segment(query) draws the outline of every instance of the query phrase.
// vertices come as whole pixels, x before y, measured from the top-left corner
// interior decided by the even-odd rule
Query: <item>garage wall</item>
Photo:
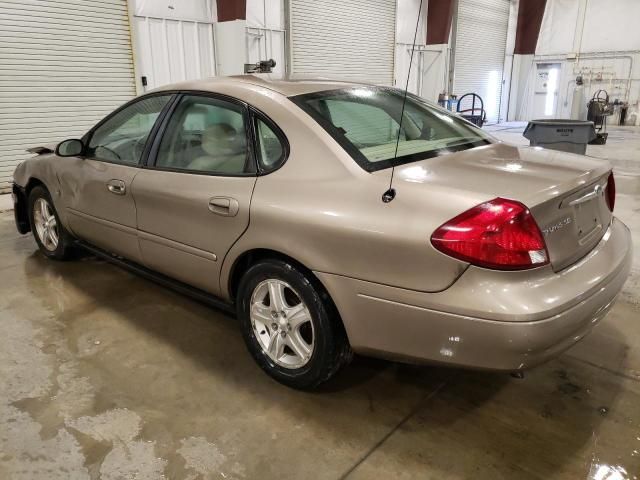
[[[126,0],[103,0],[99,1],[77,0],[3,0],[0,4],[0,192],[8,192],[15,165],[32,155],[25,153],[25,148],[57,142],[66,138],[80,136],[106,114],[135,95],[134,73],[127,4]]]
[[[147,85],[142,87],[142,91],[147,91],[163,85],[185,80],[210,77],[216,75],[216,58],[214,44],[214,22],[207,19],[177,19],[135,15],[133,19],[134,25],[139,81],[144,77]]]
[[[247,0],[246,11],[246,37],[247,63],[253,63],[271,58],[276,61],[276,66],[273,71],[272,78],[282,78],[286,72],[286,42],[284,0]]]
[[[428,70],[425,65],[430,65],[431,58],[425,60],[423,56],[428,55],[426,41],[426,23],[428,0],[423,0],[421,9],[419,0],[398,0],[397,5],[394,86],[404,89],[407,84],[407,75],[410,73],[408,85],[408,91],[418,95],[422,94],[424,79],[432,76],[424,72]],[[412,68],[409,73],[409,67],[414,37],[416,30],[416,22],[418,22],[418,28]]]
[[[185,18],[202,21],[216,20],[216,0],[136,0],[133,3],[135,15],[144,16],[178,19]]]
[[[284,9],[283,0],[247,0],[244,6],[227,2],[227,8],[232,8],[234,21],[222,16],[223,21],[218,22],[218,9],[221,5],[214,0],[135,0],[134,37],[136,48],[138,77],[144,76],[147,84],[142,90],[148,90],[167,84],[185,80],[205,78],[217,75],[241,74],[245,63],[252,63],[271,58],[277,61],[274,76],[283,76],[285,72],[285,54],[286,36],[284,28]]]
[[[640,14],[640,3],[636,0],[548,0],[535,53],[527,56],[516,55],[514,61],[514,77],[518,77],[511,91],[510,119],[528,120],[540,113],[536,108],[536,76],[542,65],[549,64],[558,66],[558,87],[556,107],[552,115],[559,118],[570,118],[575,76],[582,73],[585,83],[585,91],[588,99],[599,87],[609,91],[611,98],[630,101],[630,113],[638,112],[640,96],[640,30],[637,25]],[[637,116],[631,120],[638,120]]]
[[[217,20],[216,0],[130,0],[133,4],[134,14],[133,18],[134,36],[138,81],[141,93],[163,85],[180,81],[208,77],[216,74],[216,58],[214,40],[214,27]],[[141,85],[144,76],[147,86]]]

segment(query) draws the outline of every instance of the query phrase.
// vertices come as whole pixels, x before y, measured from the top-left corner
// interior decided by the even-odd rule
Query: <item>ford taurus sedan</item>
[[[250,354],[271,377],[294,388],[311,388],[330,378],[356,353],[406,360],[515,372],[543,363],[580,340],[607,314],[626,280],[631,264],[630,232],[614,215],[615,185],[610,166],[604,161],[558,152],[503,144],[462,119],[409,94],[390,88],[331,81],[279,81],[243,76],[174,84],[136,98],[105,118],[81,138],[63,141],[53,151],[43,147],[16,168],[14,191],[16,224],[20,233],[32,232],[42,254],[53,259],[70,259],[75,248],[82,247],[152,279],[236,313]]]

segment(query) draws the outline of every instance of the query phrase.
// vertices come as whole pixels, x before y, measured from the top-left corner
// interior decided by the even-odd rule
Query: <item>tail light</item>
[[[450,256],[482,267],[505,270],[518,270],[532,268],[547,264],[549,259],[545,242],[539,228],[527,207],[520,202],[499,198],[476,206],[454,218],[440,227],[432,234],[431,241],[435,248]]]
[[[606,192],[606,201],[609,209],[612,213],[614,211],[616,191],[615,186],[615,182],[613,173],[610,174],[607,181]]]

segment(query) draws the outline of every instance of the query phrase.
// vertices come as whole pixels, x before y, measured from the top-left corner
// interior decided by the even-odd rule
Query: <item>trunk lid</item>
[[[606,189],[610,166],[606,161],[562,152],[541,149],[537,147],[518,147],[497,143],[490,145],[441,156],[397,167],[396,178],[404,184],[401,188],[419,188],[418,184],[429,184],[443,188],[448,195],[468,197],[471,206],[499,197],[520,201],[529,208],[544,236],[553,270],[559,271],[574,263],[592,250],[606,232],[612,218],[606,199]],[[462,212],[458,211],[453,213],[452,217]],[[460,202],[450,202],[457,206]]]
[[[574,263],[587,254],[597,245],[611,223],[612,213],[609,209],[606,199],[606,190],[609,171],[606,171],[596,179],[579,188],[560,193],[557,197],[530,207],[531,212],[541,228],[547,247],[552,265],[555,271],[561,270]]]

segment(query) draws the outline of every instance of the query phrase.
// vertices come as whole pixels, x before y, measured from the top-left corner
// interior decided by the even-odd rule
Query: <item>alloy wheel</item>
[[[42,198],[37,198],[33,205],[33,218],[37,234],[40,241],[46,250],[52,252],[57,249],[59,241],[59,235],[57,221],[52,207],[46,199]]]
[[[250,308],[250,318],[254,334],[264,353],[277,364],[287,369],[297,369],[306,365],[312,356],[314,347],[314,334],[312,318],[308,308],[299,295],[288,283],[277,279],[267,279],[257,285],[252,293]]]

